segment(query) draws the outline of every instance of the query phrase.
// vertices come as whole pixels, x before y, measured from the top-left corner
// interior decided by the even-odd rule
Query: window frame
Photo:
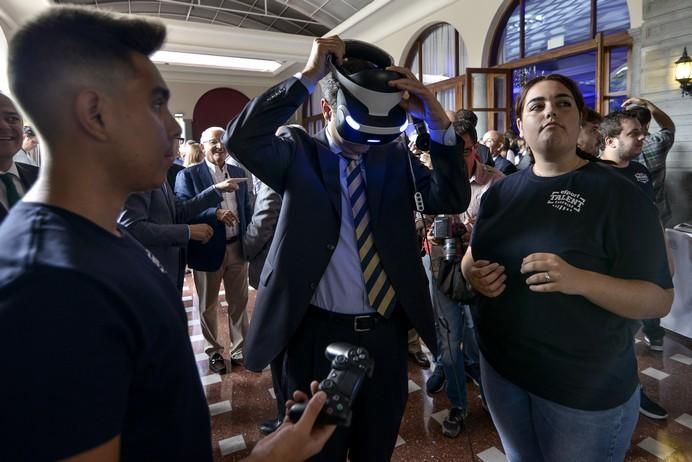
[[[633,39],[626,31],[617,32],[605,35],[601,32],[597,32],[597,0],[590,0],[590,31],[591,39],[545,51],[537,55],[525,56],[525,14],[526,0],[514,0],[505,8],[498,26],[494,33],[489,63],[494,63],[490,68],[516,69],[535,64],[548,60],[561,58],[596,50],[596,104],[595,111],[601,113],[607,113],[608,103],[611,99],[629,94],[631,86],[631,72],[628,72],[626,91],[609,92],[609,73],[610,49],[618,47],[625,47],[628,51],[628,63],[631,63]],[[502,36],[508,21],[517,6],[520,10],[519,47],[519,58],[505,63],[497,63]]]

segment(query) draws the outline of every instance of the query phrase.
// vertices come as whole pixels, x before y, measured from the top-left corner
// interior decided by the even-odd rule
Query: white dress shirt
[[[205,158],[205,162],[211,174],[214,184],[218,183],[229,177],[226,167],[222,169]],[[235,214],[238,218],[238,206],[235,192],[227,193],[219,193],[222,194],[223,199],[220,205],[221,208],[229,210]],[[226,225],[226,240],[239,235],[238,223],[231,226]]]

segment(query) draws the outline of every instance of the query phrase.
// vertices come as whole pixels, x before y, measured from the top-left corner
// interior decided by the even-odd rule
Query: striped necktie
[[[20,199],[20,197],[13,180],[11,173],[0,174],[0,180],[4,185],[6,190],[6,194],[8,202],[8,209],[13,207]]]
[[[381,315],[386,318],[390,317],[396,302],[395,292],[381,264],[379,256],[375,248],[366,196],[364,179],[359,164],[357,160],[347,159],[348,163],[346,171],[348,192],[352,208],[355,232],[361,266],[363,273],[369,304]]]

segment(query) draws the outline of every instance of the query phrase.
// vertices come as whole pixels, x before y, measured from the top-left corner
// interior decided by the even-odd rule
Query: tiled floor
[[[670,415],[666,421],[655,421],[642,416],[635,431],[626,461],[631,462],[667,461],[672,462],[692,462],[692,342],[672,336],[666,336],[663,353],[650,352],[644,343],[638,340],[635,348],[638,356],[641,381],[650,397],[667,409]],[[440,424],[449,405],[444,392],[430,397],[424,392],[425,382],[431,372],[410,363],[409,374],[409,398],[393,459],[395,461],[469,461],[500,462],[505,460],[500,441],[489,416],[482,410],[475,386],[469,385],[470,408],[465,430],[457,439],[448,439],[442,435]],[[235,366],[231,373],[222,376],[209,374],[199,322],[189,322],[189,331],[210,408],[214,456],[217,461],[235,461],[244,457],[262,436],[257,429],[257,423],[275,416],[275,407],[270,374],[267,370],[259,375]],[[183,297],[190,321],[198,320],[198,313],[193,308],[192,280],[188,276]],[[253,307],[255,293],[251,289],[249,307]]]

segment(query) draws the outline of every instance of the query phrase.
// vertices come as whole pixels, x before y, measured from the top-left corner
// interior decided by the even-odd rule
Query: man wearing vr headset
[[[325,378],[331,366],[324,356],[325,347],[336,340],[365,347],[375,362],[373,378],[366,380],[353,404],[353,419],[349,428],[339,428],[315,460],[362,460],[382,461],[391,459],[407,397],[407,330],[412,325],[435,354],[436,344],[433,313],[417,242],[412,210],[421,202],[425,214],[461,213],[468,207],[470,192],[462,153],[463,143],[458,141],[444,110],[435,97],[408,69],[394,66],[386,52],[363,42],[344,42],[337,36],[315,39],[305,70],[252,100],[229,125],[225,139],[228,148],[257,177],[283,196],[283,205],[275,235],[260,280],[256,304],[244,351],[247,369],[259,371],[280,354],[285,353],[286,391],[304,388],[312,378]],[[319,82],[331,70],[332,74],[322,82],[325,129],[314,137],[295,129],[288,136],[276,137],[273,133],[298,109]],[[398,141],[406,125],[406,113],[426,121],[431,134],[432,172],[411,157],[405,143]]]

